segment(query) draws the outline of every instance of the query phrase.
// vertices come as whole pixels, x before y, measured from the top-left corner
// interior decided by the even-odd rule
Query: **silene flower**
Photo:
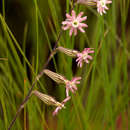
[[[71,81],[67,79],[63,76],[54,72],[51,71],[47,69],[46,70],[45,68],[44,73],[47,75],[53,80],[59,84],[64,84],[66,89],[66,97],[69,97],[69,91],[73,92],[71,93],[75,93],[75,92],[77,89],[76,85],[81,83],[79,82],[81,81],[77,81],[81,79],[81,77],[76,77],[72,78],[72,80]]]
[[[57,115],[60,109],[61,110],[63,108],[65,108],[64,104],[68,101],[69,101],[71,97],[69,95],[68,97],[64,99],[60,104],[58,101],[59,104],[56,108],[53,113],[53,116]]]
[[[88,61],[93,59],[92,56],[89,55],[89,53],[94,53],[94,52],[93,48],[86,48],[81,52],[77,53],[77,57],[76,62],[79,62],[76,64],[80,67],[82,67],[83,62],[89,63],[90,62]]]
[[[83,63],[84,62],[88,63],[90,62],[88,61],[93,59],[92,56],[89,55],[89,53],[94,53],[94,52],[93,48],[86,48],[81,52],[79,52],[79,51],[66,48],[62,47],[58,47],[57,50],[71,57],[76,58],[77,58],[76,61],[78,66],[81,67],[82,67]]]
[[[74,31],[74,35],[77,35],[77,31],[78,29],[82,32],[84,33],[86,31],[82,28],[87,27],[88,27],[88,25],[84,23],[81,23],[87,19],[87,16],[82,17],[83,13],[84,12],[80,12],[77,17],[76,14],[74,10],[73,9],[70,16],[67,12],[66,15],[66,20],[61,23],[63,24],[62,29],[65,30],[70,29],[69,33],[70,37]]]
[[[66,96],[69,97],[69,91],[73,92],[71,93],[76,93],[74,92],[78,89],[77,88],[76,84],[80,84],[80,81],[78,80],[81,80],[81,77],[74,77],[74,79],[73,77],[71,81],[67,80],[65,80],[66,87],[65,85],[66,89]]]
[[[53,113],[53,116],[55,116],[58,112],[60,110],[63,108],[65,108],[64,104],[69,100],[70,100],[71,97],[68,96],[68,97],[64,99],[61,103],[57,101],[52,97],[48,95],[42,93],[36,90],[35,90],[31,93],[36,96],[44,102],[45,104],[53,106],[56,106],[56,108]]]
[[[108,9],[107,4],[111,4],[113,2],[110,0],[95,0],[97,4],[97,10],[100,15],[104,15],[102,14],[107,12],[104,10],[108,10],[109,8]]]

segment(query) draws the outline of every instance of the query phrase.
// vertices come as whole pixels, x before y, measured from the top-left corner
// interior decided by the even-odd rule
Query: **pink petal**
[[[84,33],[85,32],[83,28],[82,27],[78,27],[79,30]]]
[[[94,53],[94,51],[88,51],[88,53]]]
[[[66,88],[66,97],[69,97],[69,90],[70,89]]]
[[[82,61],[79,61],[77,65],[78,66],[81,68],[82,66]]]
[[[77,63],[79,61],[82,60],[82,57],[78,57],[76,60]]]
[[[62,108],[58,107],[54,110],[53,115],[53,116],[57,115],[59,110]]]
[[[106,12],[107,11],[103,10],[103,13],[106,14]]]
[[[68,21],[63,21],[62,23],[63,25],[68,24]]]
[[[74,92],[74,91],[72,87],[69,87],[70,90],[73,94]]]
[[[65,30],[69,29],[71,27],[67,25],[68,26],[62,26],[62,29]]]
[[[68,97],[66,98],[62,101],[62,104],[64,104],[72,98],[70,96],[66,96]]]
[[[85,21],[87,18],[87,16],[83,16],[85,17],[79,18],[79,22]]]
[[[85,61],[86,63],[90,63],[89,62],[86,58]]]
[[[84,23],[80,23],[79,26],[82,27],[88,27],[88,25]]]
[[[82,62],[80,62],[80,69],[82,66]]]
[[[75,29],[71,28],[69,34],[71,37],[72,35],[72,34],[74,30]]]
[[[106,4],[111,4],[113,2],[111,1],[106,1]]]
[[[88,55],[87,58],[92,60],[93,59],[92,56]]]
[[[81,12],[80,12],[77,17],[77,19],[81,17],[83,17],[81,16],[85,13]]]
[[[103,7],[107,10],[109,9],[107,6]],[[104,9],[104,11],[105,11],[105,10]]]
[[[75,19],[76,18],[76,14],[74,10],[72,10],[72,18]]]
[[[77,88],[74,84],[73,87],[73,89],[77,90]]]
[[[77,34],[77,29],[75,27],[74,32],[75,37]]]
[[[81,80],[81,77],[75,77],[71,80],[76,81],[77,80]]]
[[[80,81],[76,81],[75,84],[80,84]]]
[[[68,19],[72,19],[72,16],[71,16],[67,13],[66,12],[66,16]]]

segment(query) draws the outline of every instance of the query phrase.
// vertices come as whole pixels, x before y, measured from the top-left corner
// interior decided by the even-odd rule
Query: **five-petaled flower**
[[[77,65],[81,67],[82,67],[83,61],[87,63],[89,63],[89,60],[88,59],[92,60],[93,59],[92,56],[89,55],[89,53],[94,53],[94,52],[93,48],[86,48],[81,52],[77,53],[77,57],[76,62],[78,62]]]
[[[65,80],[66,87],[65,85],[66,89],[66,94],[67,98],[69,95],[69,91],[73,92],[71,93],[75,93],[75,92],[77,89],[76,84],[80,84],[80,81],[77,80],[81,80],[81,77],[74,77],[74,79],[73,77],[71,81],[67,80]]]
[[[71,97],[69,96],[66,98],[60,103],[59,104],[56,108],[53,113],[53,116],[57,115],[59,110],[62,110],[60,109],[65,108],[64,104],[69,100],[70,100]]]
[[[84,27],[88,27],[88,25],[84,23],[81,22],[84,21],[87,19],[87,16],[82,17],[83,13],[84,12],[80,12],[76,18],[76,14],[74,10],[72,10],[71,14],[73,15],[71,16],[67,13],[66,12],[66,17],[67,17],[65,21],[62,22],[63,25],[62,28],[64,30],[70,29],[69,35],[71,36],[74,31],[74,35],[77,35],[77,29],[78,29],[82,32],[84,33],[85,32],[83,28]]]
[[[110,4],[113,2],[110,0],[96,0],[97,6],[97,10],[100,15],[102,15],[102,14],[107,12],[104,10],[106,10],[110,9],[105,5]]]

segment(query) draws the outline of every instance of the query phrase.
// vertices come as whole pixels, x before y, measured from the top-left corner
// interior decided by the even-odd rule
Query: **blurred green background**
[[[130,11],[129,7],[130,3],[130,0],[113,0],[106,15],[100,16],[97,13],[96,8],[90,7],[83,5],[76,5],[75,10],[78,13],[83,10],[85,15],[89,16],[86,22],[88,26],[85,33],[78,32],[76,37],[69,37],[68,31],[63,32],[58,45],[68,48],[75,49],[81,51],[85,48],[90,47],[95,49],[94,59],[88,64],[84,64],[83,68],[78,68],[74,59],[61,53],[56,54],[49,64],[47,68],[63,75],[70,80],[74,76],[82,76],[81,84],[78,87],[77,94],[73,95],[71,101],[66,104],[66,109],[61,110],[57,116],[53,118],[52,113],[55,108],[47,105],[34,96],[31,97],[13,125],[12,130],[126,130],[130,129],[130,46],[130,17],[129,19]],[[17,110],[27,94],[30,87],[36,76],[41,70],[49,55],[53,48],[59,34],[60,33],[61,23],[65,18],[65,13],[70,11],[71,8],[69,4],[69,0],[1,0],[0,3],[0,130],[4,130],[7,129]],[[45,93],[54,97],[59,101],[62,101],[65,97],[65,89],[63,85],[58,85],[46,76],[44,74],[34,88],[41,92]]]

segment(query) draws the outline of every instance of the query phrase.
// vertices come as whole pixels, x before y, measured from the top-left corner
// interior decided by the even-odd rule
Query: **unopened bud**
[[[47,75],[53,80],[59,84],[64,84],[65,82],[65,78],[63,76],[51,71],[47,69],[46,70],[45,68],[44,73]]]
[[[75,3],[82,4],[83,4],[87,6],[96,6],[96,0],[77,0],[77,2]]]
[[[54,106],[59,107],[64,107],[63,104],[57,101],[52,97],[48,95],[42,93],[38,91],[35,90],[31,93],[33,94],[43,101],[45,104]]]
[[[58,46],[57,50],[71,57],[76,57],[76,56],[78,52],[79,51],[68,49],[69,48],[59,47]]]

